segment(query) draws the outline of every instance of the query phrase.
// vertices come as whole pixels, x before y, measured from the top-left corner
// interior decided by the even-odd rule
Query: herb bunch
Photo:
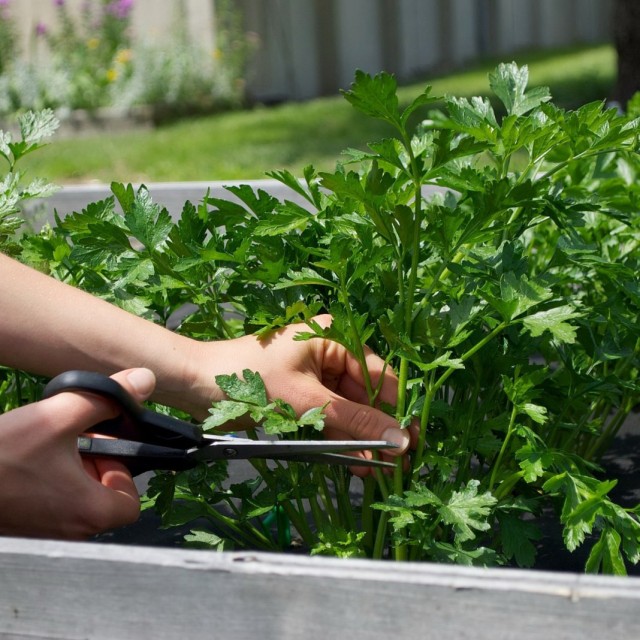
[[[398,403],[390,410],[403,425],[420,424],[409,470],[358,481],[343,469],[301,464],[253,464],[257,474],[244,482],[230,483],[221,465],[178,474],[158,474],[151,483],[147,502],[161,513],[167,526],[195,521],[211,523],[192,534],[193,543],[219,547],[231,543],[272,549],[287,547],[291,528],[312,553],[480,564],[534,565],[541,512],[556,512],[568,551],[590,544],[586,570],[622,573],[640,558],[638,508],[621,507],[610,496],[616,480],[603,478],[598,462],[639,397],[638,185],[638,121],[597,102],[569,112],[554,106],[546,89],[529,89],[527,68],[502,63],[489,77],[492,98],[433,97],[429,88],[409,105],[400,106],[393,76],[358,73],[345,98],[364,115],[387,122],[390,137],[348,152],[333,173],[318,173],[310,166],[301,180],[287,172],[271,173],[306,203],[278,199],[247,186],[229,186],[230,199],[207,197],[197,207],[187,202],[178,221],[151,200],[147,189],[113,184],[114,196],[60,220],[48,237],[24,241],[24,258],[47,263],[52,274],[163,324],[187,303],[196,305],[177,330],[202,339],[221,339],[252,332],[261,336],[296,320],[308,323],[301,340],[323,338],[340,342],[359,358],[366,378],[365,343],[398,373]],[[258,375],[246,371],[243,379],[218,379],[229,399],[211,409],[210,429],[246,412],[264,419],[278,438],[319,435],[320,415],[295,417],[284,403],[268,401]],[[318,312],[331,312],[334,322],[326,330],[312,320]],[[370,403],[376,404],[377,389],[369,382]]]

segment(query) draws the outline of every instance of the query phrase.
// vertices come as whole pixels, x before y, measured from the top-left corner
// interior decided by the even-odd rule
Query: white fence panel
[[[243,13],[246,30],[255,35],[258,45],[250,62],[247,86],[250,97],[270,102],[288,99],[305,99],[324,94],[332,94],[350,84],[356,67],[374,73],[383,69],[394,73],[403,81],[426,73],[452,69],[483,56],[506,56],[521,49],[553,48],[612,40],[612,0],[235,0],[234,7]],[[184,2],[192,38],[211,51],[215,48],[215,0],[134,0],[133,31],[141,39],[161,40],[171,28],[180,2]],[[35,27],[38,22],[50,22],[55,15],[55,4],[50,0],[15,0],[11,6],[20,20],[26,52],[35,51]],[[70,7],[80,8],[84,0],[65,0]]]

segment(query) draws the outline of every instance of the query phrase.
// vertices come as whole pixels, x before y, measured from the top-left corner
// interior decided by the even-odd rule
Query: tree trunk
[[[624,107],[628,101],[640,88],[640,0],[615,0],[614,13],[614,34],[618,60],[617,65],[617,82],[613,98]]]

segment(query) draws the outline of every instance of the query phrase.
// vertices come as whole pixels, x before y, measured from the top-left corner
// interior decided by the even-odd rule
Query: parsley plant
[[[622,507],[609,497],[616,481],[602,477],[599,460],[639,398],[640,290],[638,285],[639,203],[638,121],[596,101],[569,112],[554,105],[547,90],[528,88],[528,69],[502,63],[488,78],[493,97],[467,99],[423,93],[409,105],[399,105],[393,76],[358,73],[345,97],[361,114],[387,122],[389,137],[347,152],[335,171],[319,174],[309,166],[301,179],[281,170],[271,174],[304,199],[306,207],[245,186],[229,186],[230,199],[206,197],[197,207],[187,202],[178,221],[151,200],[147,189],[113,184],[113,196],[59,221],[53,233],[24,240],[23,256],[47,264],[54,275],[163,324],[187,302],[196,307],[177,329],[196,338],[223,339],[249,333],[264,335],[295,320],[308,322],[299,339],[335,339],[361,359],[372,404],[378,392],[367,377],[364,346],[369,345],[399,374],[398,403],[391,410],[403,426],[419,423],[419,436],[409,469],[359,482],[343,468],[255,461],[255,477],[233,485],[223,464],[178,474],[159,473],[151,483],[147,502],[162,514],[166,526],[205,522],[189,539],[195,545],[279,549],[289,546],[291,529],[311,553],[480,564],[534,566],[541,513],[552,508],[561,525],[567,550],[588,544],[587,570],[620,573],[640,559],[639,508]],[[217,379],[229,398],[213,407],[207,426],[213,429],[246,413],[262,421],[269,432],[281,438],[320,437],[321,409],[298,418],[284,402],[268,400],[259,374],[245,371],[244,378]],[[333,314],[332,327],[324,329],[311,320],[320,311]]]

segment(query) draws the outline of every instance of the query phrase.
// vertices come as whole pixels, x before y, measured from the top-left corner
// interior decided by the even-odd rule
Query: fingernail
[[[135,368],[127,374],[127,380],[138,394],[145,397],[151,394],[155,386],[155,376],[151,370],[144,368]]]
[[[408,433],[403,430],[395,428],[389,428],[383,432],[383,440],[396,444],[400,450],[401,453],[408,448],[410,443],[410,439]]]

